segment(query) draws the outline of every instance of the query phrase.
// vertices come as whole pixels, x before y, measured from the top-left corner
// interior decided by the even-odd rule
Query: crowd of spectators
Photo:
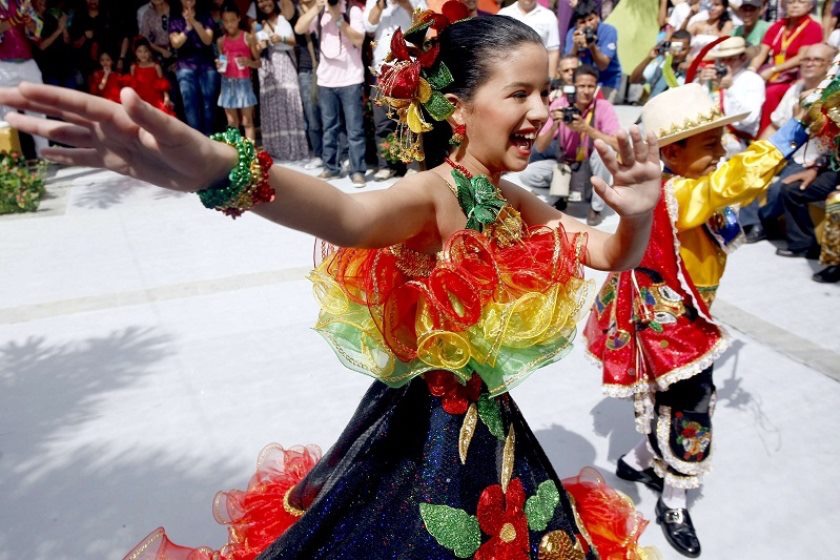
[[[444,0],[0,0],[0,85],[14,85],[24,80],[84,90],[118,102],[122,86],[131,86],[146,100],[206,134],[233,125],[263,145],[276,160],[300,162],[327,180],[348,174],[354,186],[364,187],[367,177],[382,181],[408,172],[383,149],[396,125],[376,102],[376,74],[385,60],[394,31],[408,27],[413,10],[440,8]],[[749,142],[766,136],[794,112],[799,102],[824,76],[840,43],[840,0],[685,0],[661,0],[656,16],[660,34],[647,55],[623,69],[618,55],[620,33],[634,31],[602,21],[619,2],[607,0],[463,0],[473,15],[501,13],[526,23],[538,33],[549,53],[550,117],[536,140],[532,162],[522,175],[523,182],[560,207],[578,199],[588,204],[587,222],[596,226],[602,219],[603,204],[588,184],[592,174],[610,180],[592,145],[596,138],[614,144],[618,123],[614,102],[642,103],[673,85],[685,83],[688,67],[697,65],[696,80],[706,85],[725,113],[747,115],[727,128],[724,141],[729,157],[741,151]],[[837,174],[826,167],[825,150],[809,144],[781,174],[764,203],[741,209],[748,240],[756,243],[775,231],[776,219],[784,215],[788,245],[779,255],[812,256],[819,250],[807,206],[825,199],[837,186]],[[558,173],[570,174],[568,194],[560,197],[547,194]],[[35,139],[38,152],[45,144]]]

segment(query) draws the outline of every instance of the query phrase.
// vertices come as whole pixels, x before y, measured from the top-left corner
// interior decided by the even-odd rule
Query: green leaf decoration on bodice
[[[458,201],[468,220],[465,228],[483,232],[485,227],[495,222],[500,210],[507,204],[505,200],[501,198],[496,187],[489,180],[486,176],[478,176],[470,179],[457,169],[453,169],[451,173],[456,183]]]

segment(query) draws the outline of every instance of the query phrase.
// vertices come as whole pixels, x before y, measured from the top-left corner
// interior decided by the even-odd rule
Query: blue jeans
[[[362,98],[362,83],[338,88],[319,87],[319,102],[324,126],[323,147],[322,157],[325,169],[335,173],[340,172],[339,149],[339,134],[341,127],[340,114],[344,116],[348,141],[350,165],[350,172],[365,174],[366,170],[365,156],[366,146],[364,130]]]
[[[213,68],[208,66],[196,68],[181,67],[176,69],[175,73],[183,101],[185,119],[191,127],[205,134],[209,134],[213,132],[215,118],[216,102],[219,92],[220,82],[218,72]]]
[[[321,157],[323,150],[322,118],[318,101],[317,96],[313,97],[314,79],[314,74],[310,71],[303,71],[298,73],[300,94],[304,112],[306,131],[310,148],[314,157]]]

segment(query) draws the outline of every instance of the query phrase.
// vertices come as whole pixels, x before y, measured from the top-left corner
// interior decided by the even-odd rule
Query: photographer
[[[617,29],[611,25],[602,22],[596,3],[592,0],[581,0],[575,8],[575,27],[567,32],[565,43],[565,53],[577,56],[581,60],[582,64],[595,66],[600,71],[600,80],[598,84],[604,97],[611,102],[615,101],[617,91],[620,85],[622,72],[617,53]]]
[[[317,69],[317,81],[324,134],[322,155],[324,170],[318,177],[325,179],[340,177],[340,166],[338,142],[341,123],[340,112],[344,117],[349,148],[351,181],[354,187],[361,188],[365,186],[365,156],[366,144],[364,130],[362,97],[364,77],[364,69],[362,59],[362,46],[365,36],[362,9],[343,0],[318,0],[299,18],[294,28],[295,33],[302,34],[317,32],[319,36],[320,60]]]
[[[629,78],[630,83],[644,84],[648,100],[668,89],[665,67],[669,54],[671,58],[671,70],[679,85],[683,85],[685,80],[686,62],[690,47],[691,34],[684,30],[679,30],[672,35],[670,41],[664,41],[656,46],[634,69]]]
[[[378,76],[382,65],[391,50],[391,39],[395,31],[400,28],[407,31],[411,26],[412,13],[416,9],[426,9],[424,0],[367,0],[363,19],[365,31],[373,35],[373,73]],[[375,140],[377,145],[378,169],[373,176],[374,180],[381,181],[406,174],[406,165],[399,161],[388,161],[382,154],[380,147],[397,128],[396,120],[389,118],[385,107],[373,102],[373,115],[375,131]],[[372,90],[370,98],[375,99],[376,95]]]
[[[594,139],[600,139],[616,149],[617,143],[615,135],[620,127],[618,117],[612,104],[604,99],[596,98],[598,75],[597,69],[589,65],[582,65],[575,71],[573,89],[569,87],[567,93],[558,97],[549,107],[549,117],[535,141],[534,149],[541,152],[547,148],[554,139],[557,143],[556,160],[533,161],[521,174],[520,179],[526,186],[537,189],[549,189],[557,163],[567,163],[573,170],[569,193],[583,193],[582,200],[591,190],[591,176],[596,175],[609,184],[612,180],[593,147]],[[602,220],[603,201],[592,192],[592,203],[587,219],[587,224],[596,225]],[[538,191],[548,202],[563,205],[565,201],[545,196],[547,191]],[[569,200],[574,201],[571,195]]]
[[[725,115],[747,114],[744,118],[725,127],[723,142],[728,158],[741,151],[754,139],[758,132],[761,113],[765,98],[765,89],[764,82],[758,74],[749,68],[750,60],[746,53],[746,41],[740,37],[730,37],[719,44],[707,55],[715,60],[715,64],[705,67],[700,74],[700,80],[708,84],[711,89],[718,91],[719,105]]]

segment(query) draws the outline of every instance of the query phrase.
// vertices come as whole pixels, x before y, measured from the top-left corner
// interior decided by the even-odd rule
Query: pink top
[[[330,87],[334,88],[360,84],[364,82],[364,71],[361,49],[355,47],[345,33],[339,31],[329,12],[325,11],[321,17],[320,54],[320,60],[317,70],[317,84],[322,87]],[[354,4],[349,11],[349,26],[359,32],[364,33],[363,10]],[[316,32],[318,27],[318,20],[314,19],[311,26],[311,32]],[[345,9],[346,3],[342,0],[340,8]]]
[[[25,33],[25,25],[20,23],[12,27],[0,36],[0,60],[28,60],[32,58],[32,53],[30,42]],[[18,0],[7,0],[8,7],[3,7],[3,3],[0,3],[0,21],[8,20],[14,17],[21,18],[18,14],[19,6]]]
[[[595,114],[591,116],[592,104],[582,116],[594,129],[609,135],[614,135],[620,130],[620,122],[613,106],[605,99],[596,98],[594,106]],[[561,123],[555,135],[558,142],[558,148],[562,153],[557,155],[569,162],[576,160],[578,148],[581,142],[581,134],[573,131]],[[566,96],[561,96],[551,103],[549,112],[569,105]],[[551,115],[540,132],[542,134],[550,130],[553,123]],[[586,156],[590,155],[592,150],[592,142],[587,135]]]
[[[236,64],[236,58],[241,57],[252,60],[252,52],[246,41],[246,34],[242,30],[236,38],[231,38],[227,35],[223,36],[222,41],[221,51],[227,58],[227,64],[226,69],[222,74],[224,77],[237,79],[250,78],[251,72],[251,68],[246,66],[241,68]]]

